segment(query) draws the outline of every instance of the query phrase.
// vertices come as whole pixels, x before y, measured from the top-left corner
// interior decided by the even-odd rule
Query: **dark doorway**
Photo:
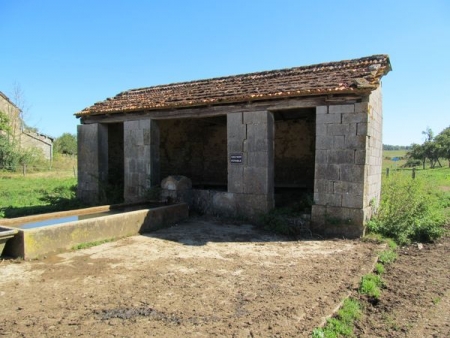
[[[107,185],[105,188],[107,202],[110,204],[123,202],[124,198],[124,130],[123,123],[114,123],[110,124],[107,124],[108,128],[108,176]]]
[[[314,185],[315,155],[315,108],[302,108],[272,112],[275,119],[275,146],[274,165],[275,207],[296,207],[311,204]]]

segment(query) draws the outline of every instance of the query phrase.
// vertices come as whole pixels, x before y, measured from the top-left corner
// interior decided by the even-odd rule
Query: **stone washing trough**
[[[172,225],[188,217],[188,205],[183,203],[168,205],[135,205],[105,206],[89,208],[9,219],[0,219],[0,229],[5,229],[5,233],[10,234],[7,243],[5,237],[5,243],[2,255],[13,257],[21,257],[25,259],[31,259],[50,254],[68,250],[79,244],[129,236],[149,232],[167,226]]]
[[[14,237],[18,232],[18,230],[0,226],[0,257],[8,240]]]

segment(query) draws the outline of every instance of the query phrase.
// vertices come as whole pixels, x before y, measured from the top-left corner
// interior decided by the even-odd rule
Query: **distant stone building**
[[[78,197],[87,202],[96,202],[103,184],[121,184],[125,201],[141,200],[150,186],[158,186],[163,178],[172,175],[187,176],[192,182],[192,190],[186,199],[190,206],[203,212],[217,214],[253,216],[296,201],[306,192],[313,194],[314,202],[311,214],[312,230],[331,235],[358,236],[363,233],[365,223],[370,217],[380,198],[382,151],[382,109],[381,78],[392,69],[387,55],[375,55],[358,59],[180,83],[129,90],[95,104],[76,114],[82,123],[78,127]]]
[[[53,156],[53,138],[33,131],[27,130],[24,128],[24,124],[20,115],[20,109],[13,103],[9,99],[6,95],[0,92],[0,111],[7,115],[10,121],[10,134],[14,141],[21,147],[25,149],[40,149],[46,159],[51,160]]]

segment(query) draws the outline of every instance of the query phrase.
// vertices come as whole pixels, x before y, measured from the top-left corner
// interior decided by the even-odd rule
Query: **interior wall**
[[[108,184],[114,187],[114,190],[123,195],[124,183],[124,132],[123,123],[116,123],[112,124],[108,124],[108,165]]]
[[[275,122],[275,146],[274,165],[275,201],[277,206],[283,206],[298,202],[299,199],[303,198],[305,193],[312,192],[314,187],[315,153],[315,110],[314,109],[300,109],[278,112],[274,112]]]
[[[217,117],[189,119],[160,120],[158,123],[160,130],[160,160],[161,180],[170,175],[182,175],[191,179],[194,187],[205,188],[221,187],[226,189],[227,183],[227,127],[226,116],[219,116]]]

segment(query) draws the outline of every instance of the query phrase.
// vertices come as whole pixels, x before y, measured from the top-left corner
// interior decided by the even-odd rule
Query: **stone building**
[[[0,92],[0,112],[5,113],[9,120],[10,126],[9,136],[14,140],[14,142],[24,149],[31,149],[39,151],[42,151],[44,158],[51,161],[53,157],[53,138],[43,134],[34,131],[28,130],[24,127],[24,122],[21,117],[21,110],[12,102],[9,99],[6,95]]]
[[[186,199],[191,207],[207,213],[253,216],[293,202],[309,190],[315,200],[311,212],[313,230],[330,235],[360,236],[380,196],[382,153],[382,109],[381,78],[391,70],[388,55],[376,55],[357,59],[284,69],[128,90],[89,107],[76,114],[81,123],[78,127],[78,197],[87,202],[95,202],[104,183],[120,185],[125,201],[141,200],[150,186],[159,186],[162,179],[171,175],[181,175],[192,179],[192,189]]]

